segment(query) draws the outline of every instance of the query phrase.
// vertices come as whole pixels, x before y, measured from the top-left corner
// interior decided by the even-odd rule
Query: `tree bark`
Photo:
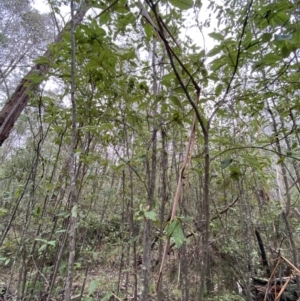
[[[151,228],[152,223],[150,219],[145,219],[145,225],[143,238],[142,277],[142,281],[141,300],[146,301],[149,299],[150,284],[151,264],[151,241],[152,237]],[[152,145],[151,168],[149,160],[147,159],[148,189],[148,200],[147,204],[149,209],[149,211],[153,210],[155,193],[156,183],[157,157],[157,115],[157,108],[155,107],[152,114],[153,118],[153,126]],[[153,82],[153,95],[157,97],[158,89],[157,83],[156,56],[156,41],[154,38],[152,46],[152,60]]]
[[[76,174],[75,155],[75,151],[77,132],[77,111],[75,93],[75,76],[76,78],[75,69],[76,60],[75,57],[75,29],[74,0],[71,0],[71,71],[71,92],[72,114],[72,131],[69,160],[70,191],[70,204],[69,237],[69,252],[68,269],[65,287],[65,292],[64,301],[71,301],[72,290],[73,276],[75,257],[76,247],[76,236],[77,216],[78,194],[76,186]]]
[[[53,51],[51,50],[53,46],[61,41],[64,34],[66,30],[69,30],[70,23],[68,23],[55,40],[48,48],[43,57],[49,62],[45,63],[39,63],[34,66],[21,81],[12,95],[7,101],[0,113],[0,147],[8,137],[10,133],[13,128],[14,124],[26,106],[29,100],[31,95],[38,86],[40,82],[33,78],[38,75],[42,80],[42,76],[46,74],[50,67],[50,62],[54,55]],[[85,0],[84,3],[78,10],[74,17],[74,27],[76,28],[82,21],[85,15],[89,8],[88,1],[89,0]]]

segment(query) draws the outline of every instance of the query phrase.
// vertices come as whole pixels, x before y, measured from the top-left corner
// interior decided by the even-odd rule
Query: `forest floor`
[[[78,301],[81,293],[83,283],[85,282],[84,291],[82,300],[87,301],[105,300],[108,301],[112,297],[119,297],[114,300],[133,300],[134,290],[134,276],[132,267],[124,268],[120,273],[119,265],[115,263],[107,263],[96,262],[91,265],[86,274],[86,269],[82,268],[74,270],[72,301]],[[2,266],[0,274],[0,300],[2,301],[1,296],[1,288],[8,287],[5,297],[7,301],[13,300],[17,294],[18,282],[21,271],[16,269],[13,275],[11,275],[11,268]],[[164,281],[168,283],[168,288],[164,293],[166,296],[166,300],[176,300],[180,291],[176,289],[170,289],[176,287],[177,280],[176,263],[175,259],[169,259],[166,264]],[[36,297],[33,300],[40,301],[45,301],[45,292],[49,284],[47,280],[47,275],[42,275],[44,282],[36,285],[34,289]],[[51,301],[59,301],[63,299],[64,286],[62,277],[58,276],[56,279],[56,284],[51,297]],[[155,285],[157,281],[159,266],[155,266],[152,272],[149,300],[156,295],[155,289]],[[139,266],[137,275],[138,284],[140,285],[141,266]],[[30,280],[26,283],[28,292],[32,280]],[[137,288],[139,293],[140,287]]]

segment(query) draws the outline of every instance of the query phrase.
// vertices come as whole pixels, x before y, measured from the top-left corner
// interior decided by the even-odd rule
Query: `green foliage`
[[[17,250],[18,246],[18,241],[19,240],[10,238],[11,239],[6,239],[0,247],[0,264],[4,266],[9,266],[12,262],[13,255],[14,255]]]
[[[182,223],[181,219],[176,217],[168,224],[166,231],[166,233],[168,237],[173,239],[177,248],[180,248],[183,243],[185,240],[185,236],[183,232]]]
[[[225,159],[221,161],[221,168],[224,169],[230,165],[233,161],[233,160],[230,156],[229,158],[225,158]]]
[[[106,294],[102,297],[101,301],[105,301],[110,300],[110,299],[112,295],[112,293],[110,292],[109,292],[105,293]]]
[[[154,222],[157,221],[157,216],[156,212],[152,210],[150,212],[148,206],[146,208],[142,205],[141,204],[139,210],[135,213],[136,219],[137,220],[146,220],[148,219],[154,221]]]
[[[8,210],[4,208],[0,208],[0,216],[1,216],[5,215],[8,211]]]
[[[213,32],[209,34],[209,36],[218,41],[220,41],[224,40],[224,37],[221,33]]]
[[[199,279],[199,251],[206,248],[202,238],[206,233],[204,213],[207,205],[210,212],[209,237],[210,272],[206,275],[212,282],[225,283],[216,296],[208,293],[205,300],[242,300],[227,287],[234,283],[232,275],[248,278],[248,265],[258,266],[257,246],[252,237],[253,227],[260,227],[266,231],[269,240],[267,244],[275,248],[280,240],[288,254],[291,247],[282,218],[277,185],[282,185],[280,168],[283,163],[287,171],[289,188],[281,187],[284,199],[290,193],[292,208],[298,209],[298,205],[299,101],[299,64],[296,58],[300,43],[295,4],[282,0],[272,3],[254,2],[246,19],[245,3],[236,1],[210,2],[206,20],[195,19],[201,6],[200,1],[184,0],[171,0],[167,6],[165,1],[157,1],[156,8],[169,31],[164,28],[176,73],[167,58],[168,53],[150,24],[141,19],[140,8],[137,2],[114,2],[94,1],[93,6],[99,9],[100,17],[89,16],[76,30],[76,63],[75,90],[77,121],[76,146],[74,164],[76,168],[76,186],[79,196],[77,209],[70,213],[69,186],[69,148],[72,137],[72,116],[70,106],[70,39],[68,35],[50,49],[55,57],[50,61],[42,56],[34,61],[38,64],[48,64],[51,71],[45,78],[33,73],[28,79],[38,84],[50,76],[57,83],[52,87],[34,91],[27,109],[12,135],[7,148],[2,148],[0,215],[1,232],[6,228],[15,210],[8,237],[0,248],[0,263],[5,269],[14,265],[28,277],[27,289],[35,294],[50,283],[61,244],[68,233],[70,215],[77,216],[76,253],[75,269],[80,283],[84,269],[88,268],[91,275],[98,265],[110,287],[99,278],[87,280],[85,300],[94,300],[98,289],[108,292],[101,295],[102,300],[109,300],[123,279],[123,275],[128,275],[126,293],[132,295],[135,278],[140,286],[140,269],[133,270],[133,261],[144,247],[140,243],[145,224],[151,224],[151,234],[158,230],[158,240],[167,235],[179,250],[181,258],[174,256],[175,267],[187,260],[189,264],[178,272],[183,287],[185,276],[192,296],[194,287],[200,286],[192,279]],[[193,110],[186,94],[195,100],[195,92],[190,75],[201,88],[198,112],[208,132],[202,131],[197,120],[195,150],[184,172],[185,181],[178,210],[190,216],[191,224],[179,216],[165,224],[177,185],[179,169],[186,151]],[[189,38],[187,25],[209,33],[215,44],[211,48]],[[67,275],[68,235],[63,252],[55,289],[62,287]],[[166,283],[164,289],[183,299],[184,289],[180,290],[171,283]],[[210,160],[208,184],[204,182],[206,157]],[[204,191],[208,187],[210,192],[208,205],[204,203]],[[0,44],[5,50],[8,37],[0,35]],[[297,220],[291,216],[291,228],[298,231]],[[210,27],[209,13],[219,22]],[[148,203],[153,191],[153,206],[139,205]],[[53,10],[59,11],[59,2],[53,1]],[[147,6],[150,16],[157,22],[154,12]],[[149,185],[151,176],[155,177],[155,186]],[[24,21],[29,22],[32,15],[24,15]],[[209,156],[205,157],[204,146],[209,148]],[[177,275],[167,263],[165,268]],[[240,275],[236,275],[237,258]],[[151,254],[156,256],[156,243]],[[180,86],[179,75],[184,87]],[[153,52],[153,62],[149,59]]]
[[[98,287],[99,285],[99,280],[93,280],[90,285],[88,289],[88,294],[91,295],[93,294]]]
[[[194,4],[193,0],[169,0],[170,3],[175,7],[180,9],[181,10],[186,10],[192,8]]]

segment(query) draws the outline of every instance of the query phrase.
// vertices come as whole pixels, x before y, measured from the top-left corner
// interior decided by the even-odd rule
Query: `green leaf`
[[[300,28],[298,28],[293,34],[293,42],[298,44],[299,43],[300,45]]]
[[[8,210],[4,208],[0,208],[0,216],[1,216],[5,215],[8,211]]]
[[[218,84],[215,90],[215,93],[218,97],[220,95],[223,89],[223,85],[222,84]]]
[[[171,237],[173,233],[177,223],[178,223],[178,220],[177,219],[173,219],[169,224],[167,227],[166,232],[167,236],[170,237]]]
[[[47,244],[48,241],[46,239],[36,238],[35,237],[35,241],[39,241],[45,243],[43,244]]]
[[[122,57],[127,60],[131,60],[135,58],[136,56],[134,48],[130,48],[128,51],[122,54]]]
[[[257,157],[254,157],[250,155],[243,155],[243,159],[245,163],[252,167],[256,169],[261,167],[260,164],[260,162]]]
[[[192,8],[194,3],[193,4],[193,0],[169,0],[169,4],[170,2],[173,6],[182,10],[186,10]]]
[[[253,39],[251,31],[248,31],[245,36],[244,41],[243,41],[246,48],[250,46],[252,41],[252,37]]]
[[[230,166],[230,177],[234,180],[238,180],[238,179],[242,174],[239,167],[237,166]]]
[[[221,34],[216,32],[212,32],[212,33],[207,34],[214,39],[220,41],[224,40],[224,36]]]
[[[174,73],[170,73],[162,77],[161,82],[161,84],[167,87],[171,87],[175,76]]]
[[[227,63],[224,56],[220,57],[222,58],[215,59],[212,63],[211,68],[213,71],[217,71],[218,70],[222,67],[227,64]]]
[[[67,231],[66,229],[62,229],[55,232],[57,234],[68,232]]]
[[[107,6],[104,2],[100,1],[91,1],[91,3],[89,3],[93,6],[92,7],[103,9],[106,9],[107,7]]]
[[[38,71],[34,71],[32,72],[24,78],[26,78],[28,80],[32,83],[36,84],[40,83],[44,80],[44,76],[40,75]]]
[[[295,51],[300,48],[300,43],[294,43],[287,46],[287,47],[290,51],[291,52]]]
[[[174,106],[178,107],[182,109],[182,106],[180,100],[177,98],[179,97],[177,97],[173,95],[174,96],[170,96],[170,99],[173,105],[176,105]]]
[[[285,58],[289,57],[290,54],[292,50],[288,47],[285,45],[284,45],[281,50],[282,57]]]
[[[267,19],[265,18],[264,17],[258,25],[261,30],[262,30],[268,27],[269,23]]]
[[[283,156],[280,158],[279,159],[276,164],[279,164],[285,161],[285,157]]]
[[[174,227],[173,235],[172,235],[174,239],[176,247],[179,248],[180,248],[183,243],[185,239],[185,237],[183,231],[181,222],[177,221],[179,222],[177,223],[175,229]]]
[[[88,289],[88,293],[89,295],[93,294],[98,287],[100,282],[99,281],[98,279],[94,280],[93,280],[90,285]]]
[[[146,211],[145,210],[144,215],[147,219],[149,219],[153,221],[157,221],[157,216],[155,212],[153,211]]]
[[[223,117],[229,116],[228,115],[228,111],[224,109],[220,108],[217,110],[217,115]],[[215,139],[219,141],[216,142],[218,143],[222,142],[222,138],[221,140],[219,139]]]
[[[144,27],[144,29],[147,39],[150,40],[152,38],[153,34],[153,29],[151,24],[147,22]]]
[[[230,157],[226,158],[225,159],[221,161],[221,168],[224,169],[230,165],[233,161],[234,160]]]
[[[46,243],[54,247],[56,246],[56,241],[49,241]]]
[[[268,53],[263,59],[262,61],[267,64],[274,64],[276,63],[282,59],[281,56],[277,55],[279,54],[272,53]]]
[[[100,16],[100,22],[101,24],[105,24],[109,22],[111,19],[110,14],[111,16],[110,12],[106,12]]]
[[[214,56],[218,54],[222,53],[222,51],[224,48],[224,46],[223,45],[220,45],[216,46],[207,53],[207,56],[210,57]]]
[[[36,214],[39,215],[40,215],[41,211],[41,207],[39,205],[36,209]],[[1,215],[1,210],[0,213]]]
[[[178,248],[183,244],[185,237],[183,232],[182,225],[179,219],[177,218],[176,218],[171,221],[167,228],[167,236],[169,237],[173,237],[176,247]]]
[[[270,41],[272,37],[272,34],[270,33],[264,33],[262,36],[262,42],[265,43]]]
[[[292,8],[293,8],[294,3],[293,5],[292,0],[291,2],[289,1],[278,1],[277,5],[276,6],[276,10],[279,11],[286,11]]]
[[[118,12],[119,13],[128,13],[129,10],[127,6],[125,5],[116,5],[118,6],[114,6],[114,11]]]
[[[276,13],[273,18],[275,25],[280,26],[284,26],[289,21],[289,17],[285,12],[281,11],[281,12]]]
[[[101,131],[109,130],[113,130],[114,126],[113,123],[104,123],[103,125],[102,123],[98,129],[99,133]]]
[[[35,62],[33,63],[38,64],[42,64],[46,65],[49,64],[49,58],[48,58],[44,56],[41,56],[33,61]]]
[[[145,162],[147,158],[147,154],[144,154],[140,156],[136,159],[136,161],[141,162]]]

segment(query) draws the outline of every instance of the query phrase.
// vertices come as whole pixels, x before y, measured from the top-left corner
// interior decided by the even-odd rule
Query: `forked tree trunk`
[[[26,106],[28,102],[31,95],[38,86],[41,81],[37,81],[36,76],[41,77],[47,73],[50,67],[50,63],[52,59],[55,54],[51,49],[53,46],[61,41],[64,33],[68,30],[70,24],[68,23],[55,40],[48,48],[43,56],[46,63],[39,63],[34,66],[21,81],[13,94],[7,101],[0,113],[0,147],[8,137],[10,133],[13,128],[14,124]],[[76,28],[82,21],[85,15],[89,8],[88,1],[89,0],[85,0],[83,5],[81,5],[74,17],[74,27]]]

